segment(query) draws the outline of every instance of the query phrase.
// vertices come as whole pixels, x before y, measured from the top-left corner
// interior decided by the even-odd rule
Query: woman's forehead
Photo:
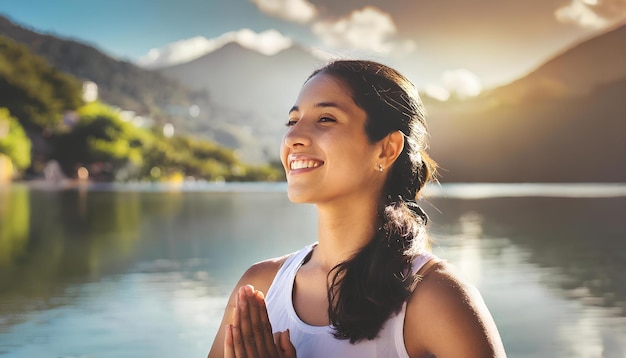
[[[323,73],[319,73],[307,80],[300,91],[297,102],[300,102],[304,100],[313,99],[316,101],[325,102],[332,102],[334,103],[343,102],[355,104],[352,98],[352,94],[350,88],[340,79],[332,75]]]

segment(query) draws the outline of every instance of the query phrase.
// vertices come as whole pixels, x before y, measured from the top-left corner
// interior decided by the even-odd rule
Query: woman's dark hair
[[[335,328],[335,338],[348,339],[353,343],[365,339],[374,339],[387,319],[393,314],[399,312],[412,291],[419,278],[412,268],[412,264],[417,255],[429,246],[425,228],[428,218],[415,201],[424,185],[433,178],[436,166],[425,152],[428,136],[424,109],[416,89],[408,79],[395,70],[382,64],[370,61],[340,60],[331,63],[313,73],[309,78],[322,74],[333,76],[346,86],[356,104],[367,113],[365,131],[371,144],[377,142],[393,132],[400,131],[404,136],[404,148],[392,166],[384,185],[378,208],[379,228],[372,240],[350,259],[337,265],[330,271],[328,292],[330,321]]]

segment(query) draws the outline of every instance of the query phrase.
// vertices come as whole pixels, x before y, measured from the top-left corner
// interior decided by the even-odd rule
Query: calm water
[[[0,188],[0,357],[206,357],[230,291],[243,270],[256,261],[294,251],[315,240],[315,212],[313,206],[290,204],[281,185],[218,185],[190,186],[179,189],[148,186],[112,186],[59,190],[16,185]],[[626,186],[536,186],[450,185],[435,189],[424,207],[432,219],[433,252],[457,265],[480,289],[498,325],[510,357],[625,357],[626,349]]]

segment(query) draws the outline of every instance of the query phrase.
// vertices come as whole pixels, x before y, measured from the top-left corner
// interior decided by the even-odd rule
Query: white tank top
[[[406,301],[399,313],[390,317],[384,324],[377,337],[372,340],[364,340],[352,345],[348,340],[334,339],[332,326],[314,326],[306,324],[296,314],[292,300],[292,291],[296,273],[309,253],[313,249],[314,245],[309,245],[287,258],[277,273],[266,295],[266,304],[271,325],[274,332],[289,330],[292,344],[295,346],[298,358],[322,358],[340,357],[345,358],[396,357],[409,358],[404,343],[403,331],[406,308]],[[417,257],[412,266],[415,273],[435,255],[425,252]]]

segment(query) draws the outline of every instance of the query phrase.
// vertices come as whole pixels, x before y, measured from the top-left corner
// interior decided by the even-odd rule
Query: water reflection
[[[28,241],[29,233],[30,206],[28,202],[29,192],[23,186],[14,190],[0,190],[0,216],[2,224],[0,227],[0,269],[12,266],[16,257],[22,254]]]
[[[150,190],[34,190],[19,185],[0,190],[0,351],[13,357],[110,355],[115,357],[154,356],[205,356],[219,322],[228,293],[244,269],[256,261],[294,251],[315,240],[315,212],[312,206],[290,204],[281,190],[229,192]],[[500,198],[472,199],[433,197],[425,207],[431,217],[434,252],[450,261],[479,286],[497,322],[510,357],[560,356],[565,357],[623,357],[626,349],[626,286],[624,271],[626,249],[625,198]]]
[[[17,186],[11,190],[0,190],[0,206],[9,208],[1,217],[2,224],[0,246],[2,256],[0,275],[0,300],[9,303],[0,305],[1,329],[26,319],[22,313],[40,309],[48,309],[71,303],[76,296],[62,294],[68,283],[96,280],[110,272],[131,253],[138,238],[142,213],[147,209],[140,206],[138,196],[126,193],[106,195],[96,200],[87,200],[87,194],[79,191],[62,191],[30,192],[24,187]]]
[[[626,198],[587,198],[583,199],[563,198],[508,198],[504,199],[463,200],[438,200],[432,203],[444,214],[430,214],[437,216],[432,220],[441,226],[438,232],[448,234],[462,226],[465,239],[469,240],[477,235],[467,232],[467,228],[495,238],[506,238],[513,244],[530,254],[525,257],[525,261],[544,268],[558,268],[558,274],[552,274],[544,278],[546,284],[562,289],[567,297],[585,297],[585,302],[603,306],[620,308],[622,315],[626,315],[626,224],[621,218],[626,211]],[[491,247],[488,255],[497,256],[502,247]],[[482,229],[471,229],[478,224]]]
[[[510,354],[516,357],[556,356],[567,357],[623,357],[626,351],[626,330],[624,285],[626,280],[624,255],[626,247],[626,223],[622,222],[621,216],[626,210],[626,199],[507,198],[474,200],[435,199],[430,210],[434,223],[435,252],[456,264],[462,272],[480,287],[497,321]]]

